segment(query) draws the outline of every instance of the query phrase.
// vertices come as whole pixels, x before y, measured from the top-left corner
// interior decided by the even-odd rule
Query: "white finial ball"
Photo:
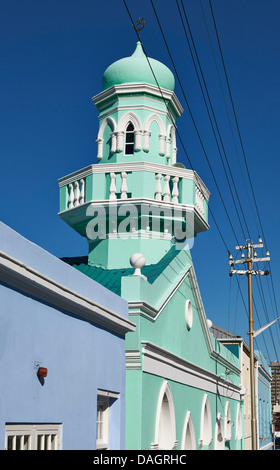
[[[135,269],[140,269],[145,266],[146,262],[146,260],[143,254],[139,253],[134,253],[130,258],[130,262],[131,266]]]

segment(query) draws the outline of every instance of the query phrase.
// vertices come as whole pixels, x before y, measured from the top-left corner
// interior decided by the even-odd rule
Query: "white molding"
[[[125,356],[126,358],[126,369],[129,370],[141,370],[142,367],[141,354],[139,350],[126,350]]]
[[[192,170],[149,162],[143,161],[134,162],[128,161],[129,162],[113,163],[105,163],[93,164],[58,179],[59,187],[61,187],[77,180],[96,173],[111,173],[109,172],[119,173],[123,171],[127,172],[140,171],[147,171],[155,173],[160,173],[166,175],[176,176],[187,179],[191,179],[198,185],[204,196],[208,201],[210,196],[210,192],[196,172]]]
[[[195,433],[192,416],[190,411],[188,409],[184,423],[183,431],[182,435],[181,450],[196,450],[196,442]],[[186,449],[185,447],[185,443],[186,433],[188,429],[189,429],[191,441],[191,449]]]
[[[174,91],[171,91],[157,86],[146,83],[129,83],[125,84],[115,85],[107,89],[92,97],[93,102],[97,107],[101,104],[103,100],[108,100],[117,94],[120,95],[134,93],[141,93],[153,95],[161,99],[163,98],[169,105],[170,101],[179,117],[183,113],[183,109]]]
[[[227,398],[230,392],[232,399],[240,400],[240,387],[227,380],[216,374],[186,360],[154,344],[147,342],[142,342],[142,350],[143,372],[149,373],[157,376],[164,377],[167,379],[211,393],[218,394]]]
[[[124,334],[129,331],[135,331],[136,325],[120,315],[92,300],[83,296],[53,280],[0,250],[0,280],[6,284],[12,286],[20,291],[64,310],[68,312],[119,333]]]

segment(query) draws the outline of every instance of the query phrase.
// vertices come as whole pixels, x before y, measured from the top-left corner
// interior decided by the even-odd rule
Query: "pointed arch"
[[[138,117],[133,112],[129,111],[130,112],[125,113],[120,119],[118,123],[117,130],[119,132],[125,132],[127,125],[131,122],[135,129],[135,131],[140,131],[141,129],[141,123]]]
[[[242,438],[242,422],[241,411],[240,404],[239,402],[237,406],[236,419],[236,433],[235,437],[238,441],[239,440]]]
[[[224,445],[224,434],[223,419],[221,414],[219,413],[216,420],[215,431],[215,437],[214,446],[214,450],[224,450],[225,446]]]
[[[143,147],[144,151],[148,152],[150,147],[150,138],[151,134],[150,129],[152,122],[156,122],[158,124],[159,128],[159,147],[158,151],[160,155],[164,155],[166,151],[165,146],[165,144],[167,136],[166,131],[166,127],[162,119],[158,114],[154,113],[153,112],[146,120],[144,126],[144,142]]]
[[[162,384],[159,395],[157,409],[155,431],[155,442],[152,446],[153,449],[170,450],[175,449],[177,445],[176,436],[175,414],[173,398],[171,390],[169,385],[167,381]]]
[[[163,121],[159,115],[155,113],[152,113],[146,120],[144,126],[144,131],[149,131],[150,126],[153,121],[156,121],[160,129],[160,134],[166,136],[166,129],[165,125]]]
[[[209,397],[206,393],[203,398],[202,406],[201,411],[200,435],[200,441],[199,439],[200,445],[201,447],[205,445],[210,445],[212,441],[212,427],[211,410],[209,401]]]
[[[192,412],[188,411],[185,419],[182,438],[181,450],[196,450],[196,444],[194,427],[192,418],[191,413]]]
[[[103,155],[104,131],[107,125],[111,128],[112,133],[111,134],[111,151],[113,154],[116,150],[116,138],[115,134],[116,128],[116,123],[113,118],[109,116],[105,118],[100,126],[97,138],[98,148],[98,152],[97,157],[99,161],[101,159]]]
[[[141,149],[142,140],[142,136],[141,123],[138,117],[133,112],[129,111],[122,116],[118,123],[117,130],[117,151],[119,152],[125,150],[124,146],[126,134],[127,126],[132,125],[134,129],[134,142],[133,153]],[[131,155],[131,153],[128,154]]]
[[[224,436],[226,441],[230,441],[231,439],[231,427],[232,429],[231,415],[229,403],[227,400],[225,407],[225,436]]]

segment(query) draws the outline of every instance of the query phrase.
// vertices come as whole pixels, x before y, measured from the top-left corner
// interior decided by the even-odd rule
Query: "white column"
[[[116,194],[116,183],[115,185],[116,174],[114,173],[110,173],[111,182],[110,185],[110,194],[109,199],[111,200],[115,200],[117,199]]]
[[[138,130],[133,134],[135,134],[134,141],[134,150],[137,151],[141,150],[142,138],[142,131]]]
[[[166,140],[166,157],[169,158],[170,158],[171,154],[171,140],[172,139],[168,138]]]
[[[75,208],[78,204],[79,205],[80,194],[80,190],[79,183],[78,181],[75,181],[74,186],[75,186],[74,193],[74,206]]]
[[[117,149],[116,147],[117,152],[121,152],[123,150],[124,146],[124,131],[120,131],[118,132],[117,133]]]
[[[116,152],[117,146],[117,137],[116,132],[112,132],[111,135],[111,152],[114,153]]]
[[[80,193],[79,204],[83,204],[85,201],[85,183],[84,179],[81,179],[80,182]]]
[[[122,172],[121,175],[122,180],[121,187],[121,199],[127,199],[127,174],[126,172]]]
[[[69,192],[68,209],[69,209],[73,208],[74,196],[73,184],[71,182],[69,185],[70,192]]]
[[[178,203],[178,195],[179,197],[178,184],[179,178],[177,177],[173,177],[172,182],[173,182],[172,197],[172,202],[174,203]]]
[[[98,144],[98,150],[97,157],[99,161],[102,158],[103,154],[103,140],[104,139],[100,138],[96,141]]]
[[[156,174],[156,182],[155,195],[155,199],[161,201],[162,199],[162,194],[161,181],[162,175],[160,174]]]
[[[170,186],[169,188],[170,175],[166,175],[164,178],[165,183],[164,188],[164,195],[163,200],[166,202],[170,202]]]
[[[159,153],[162,157],[165,153],[165,146],[166,136],[162,135],[159,135]]]
[[[144,131],[143,134],[143,149],[145,152],[149,152],[149,143],[151,132],[148,131]]]

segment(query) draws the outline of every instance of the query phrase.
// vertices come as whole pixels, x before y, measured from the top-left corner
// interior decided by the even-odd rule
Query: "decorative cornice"
[[[228,397],[230,393],[232,399],[240,400],[240,387],[210,371],[188,361],[156,345],[148,342],[142,342],[143,368],[143,372],[151,373],[155,375],[162,376],[167,380],[171,380],[203,390],[207,392],[218,393],[223,396]]]
[[[179,117],[183,113],[183,109],[179,101],[174,92],[157,86],[146,83],[130,83],[128,84],[115,85],[101,92],[93,97],[92,99],[97,108],[100,106],[103,101],[111,99],[115,97],[115,95],[134,94],[148,94],[167,101],[167,104],[171,103],[175,110],[175,111]]]
[[[79,294],[44,275],[16,259],[5,253],[0,250],[0,280],[6,284],[11,286],[22,292],[37,298],[77,316],[92,322],[123,335],[129,331],[135,331],[135,324],[114,312],[108,309],[96,302]]]

